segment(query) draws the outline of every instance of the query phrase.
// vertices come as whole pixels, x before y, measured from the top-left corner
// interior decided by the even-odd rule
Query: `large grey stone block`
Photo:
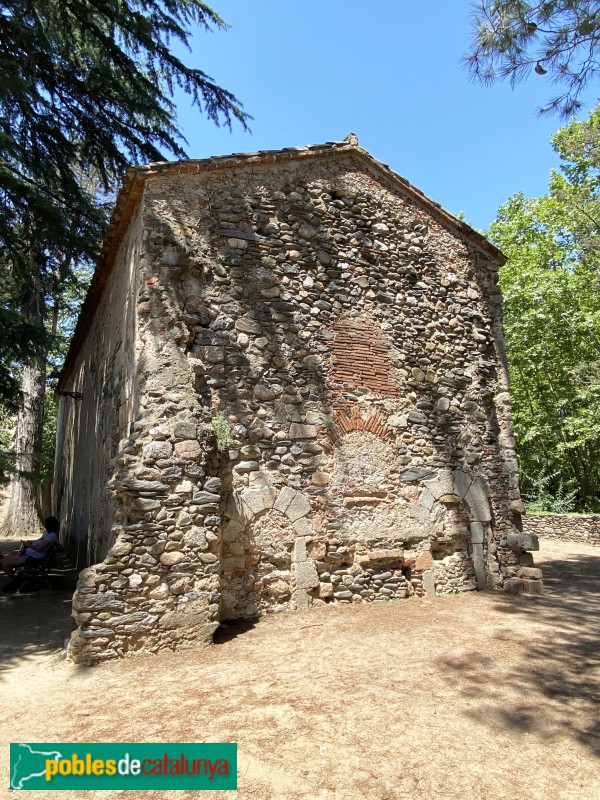
[[[452,469],[441,469],[438,474],[438,480],[441,485],[443,489],[442,494],[454,494],[454,475]]]
[[[539,551],[539,541],[537,536],[533,534],[529,534],[521,532],[509,533],[507,539],[507,544],[509,548],[515,551]]]
[[[522,516],[525,512],[525,508],[523,503],[520,498],[516,498],[511,500],[509,506],[511,511]]]
[[[293,562],[303,562],[307,560],[307,550],[306,546],[307,542],[307,537],[299,537],[294,541],[293,558]]]
[[[436,500],[444,494],[445,494],[444,488],[440,482],[436,478],[422,482],[424,485]]]
[[[243,524],[249,521],[252,515],[250,511],[243,501],[240,495],[236,493],[232,493],[226,498],[225,509],[225,515],[230,519]]]
[[[473,544],[472,549],[472,554],[473,564],[476,575],[478,589],[486,589],[486,579],[483,546],[482,544]]]
[[[86,639],[90,639],[100,637],[111,637],[115,635],[115,631],[111,628],[96,628],[86,629],[81,627],[78,632],[80,636]]]
[[[316,438],[317,432],[317,428],[315,425],[311,425],[296,423],[291,423],[289,433],[290,439],[307,439]]]
[[[247,473],[258,470],[259,466],[258,461],[241,461],[235,465],[234,470],[240,474]]]
[[[240,536],[244,529],[244,525],[237,521],[231,520],[223,529],[222,534],[222,538],[223,542],[233,542],[238,540]]]
[[[106,625],[112,628],[122,625],[126,625],[135,622],[139,622],[146,619],[149,616],[144,612],[136,612],[132,613],[115,616],[106,621]],[[156,617],[153,617],[153,621],[156,621]]]
[[[314,563],[311,559],[307,561],[301,562],[295,564],[296,585],[298,589],[310,589],[316,587],[319,583],[319,577]]]
[[[418,521],[424,521],[428,519],[430,512],[427,508],[419,504],[410,509],[409,513],[409,517]]]
[[[519,577],[524,579],[537,580],[543,580],[543,574],[541,569],[532,567],[522,567],[519,571]]]
[[[125,604],[118,594],[108,592],[95,594],[84,594],[76,592],[73,599],[73,608],[77,611],[111,611],[122,610],[125,606]]]
[[[472,477],[463,471],[464,470],[457,469],[454,474],[454,493],[463,499],[467,493],[472,483]]]
[[[305,495],[298,493],[286,510],[285,513],[288,518],[292,523],[307,515],[310,511],[311,507],[310,502]]]
[[[207,504],[220,503],[222,497],[218,494],[206,491],[200,491],[194,493],[192,498],[192,502],[199,505],[203,504]]]
[[[203,599],[199,601],[193,601],[187,604],[182,610],[166,612],[159,621],[159,627],[163,629],[174,629],[178,628],[185,629],[201,625],[205,625],[209,621],[207,600]],[[210,634],[218,627],[218,623],[209,623],[212,627]]]
[[[252,488],[246,491],[242,495],[243,501],[253,514],[256,515],[267,509],[272,508],[276,497],[276,490],[270,486],[265,486],[258,488]]]
[[[274,503],[274,509],[284,514],[288,507],[297,495],[297,491],[291,487],[285,486],[280,492]]]
[[[143,449],[143,457],[146,459],[165,459],[170,458],[173,452],[173,447],[168,441],[157,441],[147,444]]]
[[[419,499],[419,505],[425,508],[430,511],[433,506],[435,499],[429,490],[427,488],[423,489],[423,490]]]
[[[464,498],[471,515],[475,521],[484,522],[490,522],[492,518],[488,490],[485,481],[481,478],[477,477],[473,481]]]
[[[517,578],[509,578],[504,581],[503,587],[504,591],[510,594],[519,594],[523,593],[524,589],[524,584],[522,580]]]
[[[169,484],[158,481],[132,480],[114,481],[111,486],[118,490],[122,489],[122,490],[134,492],[138,491],[151,492],[163,492],[169,490]]]
[[[311,521],[306,517],[302,517],[293,523],[293,528],[295,532],[298,536],[311,536],[314,532],[314,530]]]
[[[435,584],[434,575],[432,570],[424,570],[422,574],[423,588],[426,595],[430,596],[435,594]]]
[[[412,467],[400,473],[399,480],[405,482],[410,482],[433,477],[435,473],[431,468],[421,467]]]
[[[148,511],[155,510],[161,507],[160,501],[147,498],[137,498],[132,501],[131,506],[134,509],[140,511]]]
[[[531,579],[523,578],[523,591],[525,594],[536,595],[543,595],[544,593],[543,581],[538,579]]]
[[[309,597],[306,589],[297,589],[294,595],[294,598],[297,609],[304,609],[309,607]]]
[[[483,544],[485,530],[484,525],[480,522],[473,522],[470,524],[471,536],[471,540],[473,544]]]

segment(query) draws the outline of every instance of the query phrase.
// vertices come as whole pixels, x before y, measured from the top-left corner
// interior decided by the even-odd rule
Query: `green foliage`
[[[44,404],[44,423],[42,437],[42,451],[39,468],[39,473],[36,477],[36,482],[51,484],[53,482],[56,440],[57,404],[53,396],[53,389],[47,389]]]
[[[561,171],[552,172],[549,193],[534,200],[517,193],[501,208],[488,234],[510,259],[499,275],[504,298],[505,322],[513,411],[524,493],[533,503],[549,497],[566,502],[572,494],[578,510],[600,510],[600,251],[597,247],[599,229],[597,224],[600,183],[599,171],[581,144],[582,138],[597,135],[600,118],[596,110],[585,123],[572,123],[556,135],[553,143],[563,162]]]
[[[171,45],[175,41],[189,47],[189,26],[198,24],[206,29],[226,27],[218,15],[200,0],[175,0],[165,3],[158,0],[5,0],[0,3],[0,108],[3,113],[0,144],[6,181],[11,174],[23,194],[28,183],[52,201],[60,200],[63,207],[83,211],[65,196],[55,197],[55,190],[69,183],[76,188],[82,186],[81,175],[95,171],[107,188],[130,162],[161,160],[163,151],[185,158],[171,96],[175,87],[183,88],[194,104],[216,124],[237,119],[245,126],[247,118],[236,98],[199,69],[191,68],[174,55]]]
[[[593,84],[600,72],[600,8],[598,3],[587,0],[547,0],[531,3],[520,0],[479,0],[473,15],[473,37],[471,49],[465,58],[465,62],[474,78],[484,83],[508,78],[513,85],[529,76],[532,72],[552,83],[564,87],[562,93],[551,99],[542,111],[557,111],[568,118],[581,107],[580,97],[587,84]]]
[[[546,512],[550,513],[563,514],[571,512],[575,509],[577,493],[576,489],[567,489],[563,484],[559,472],[552,475],[539,474],[530,480],[528,489],[525,489],[523,496],[527,512],[532,513]]]
[[[0,0],[0,287],[0,307],[22,315],[40,331],[43,327],[48,297],[55,301],[74,264],[94,263],[109,209],[98,189],[112,191],[129,163],[163,160],[163,153],[185,158],[171,96],[176,86],[183,89],[212,122],[230,124],[235,118],[245,127],[247,118],[236,98],[199,69],[189,67],[171,52],[173,41],[188,45],[190,25],[224,28],[221,18],[200,0],[92,0]],[[36,335],[23,340],[36,350]],[[14,395],[14,386],[6,390]]]
[[[217,412],[212,418],[211,422],[213,430],[214,431],[218,450],[222,452],[228,447],[232,439],[232,425],[222,412]]]
[[[15,466],[15,456],[12,445],[14,434],[15,417],[8,407],[0,405],[0,484],[8,483]]]
[[[0,346],[0,404],[15,406],[22,367],[33,359],[45,359],[50,369],[61,364],[81,299],[86,289],[112,204],[110,196],[128,164],[186,157],[172,98],[176,88],[184,89],[194,105],[214,123],[230,126],[235,119],[245,127],[249,118],[235,97],[198,68],[187,66],[173,51],[174,43],[189,47],[191,26],[224,29],[222,18],[199,0],[0,0],[0,325],[4,325]],[[30,424],[22,426],[30,440],[19,445],[21,453],[7,454],[2,463],[22,474],[31,473],[24,454],[32,451],[34,464],[42,460],[42,477],[49,475],[50,460],[38,452],[38,419],[30,414]],[[50,428],[44,433],[48,451]],[[30,412],[22,405],[21,418]]]
[[[553,172],[551,176],[550,193],[564,208],[569,210],[569,230],[576,244],[585,254],[600,249],[600,105],[590,113],[588,119],[581,122],[573,122],[557,132],[552,141],[554,147],[561,159],[561,172]]]

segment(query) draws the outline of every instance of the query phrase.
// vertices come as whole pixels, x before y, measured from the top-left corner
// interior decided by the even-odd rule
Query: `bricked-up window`
[[[339,391],[359,389],[366,389],[383,396],[399,396],[399,390],[394,381],[392,365],[388,350],[388,346],[375,324],[370,321],[347,317],[340,317],[333,326],[334,338],[331,344],[331,364],[330,375],[334,388]]]

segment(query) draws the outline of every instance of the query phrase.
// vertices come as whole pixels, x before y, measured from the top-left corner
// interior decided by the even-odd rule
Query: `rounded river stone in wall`
[[[154,460],[170,458],[173,452],[173,447],[168,441],[155,441],[146,445],[143,449],[143,455],[145,459],[150,459]]]
[[[165,566],[171,566],[175,565],[179,563],[185,559],[184,553],[178,551],[164,552],[160,557],[160,562]]]

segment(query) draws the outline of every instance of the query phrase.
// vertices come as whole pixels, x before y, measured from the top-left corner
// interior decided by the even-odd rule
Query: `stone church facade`
[[[73,604],[77,627],[70,644],[71,658],[82,663],[209,642],[220,621],[268,612],[335,603],[358,603],[492,588],[540,592],[541,574],[531,562],[536,539],[520,533],[521,506],[509,404],[498,271],[504,257],[493,246],[363,150],[352,135],[342,142],[129,169],[60,382],[55,502],[70,551],[83,566]]]

